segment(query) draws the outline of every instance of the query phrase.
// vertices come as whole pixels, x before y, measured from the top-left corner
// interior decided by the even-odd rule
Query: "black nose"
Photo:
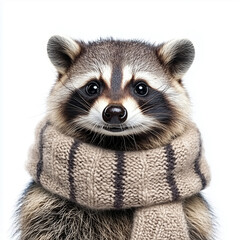
[[[104,121],[111,124],[119,124],[125,122],[127,118],[127,111],[123,106],[119,105],[108,105],[104,110],[102,116]]]

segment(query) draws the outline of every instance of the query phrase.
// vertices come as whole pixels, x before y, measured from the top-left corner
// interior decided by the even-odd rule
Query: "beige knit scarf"
[[[209,169],[202,152],[200,135],[196,127],[192,123],[182,136],[176,138],[168,145],[154,149],[142,151],[113,151],[100,148],[79,141],[61,133],[48,121],[43,120],[39,125],[36,131],[36,140],[30,151],[29,160],[27,164],[27,169],[34,180],[39,183],[46,189],[53,193],[92,209],[118,209],[136,207],[132,232],[130,240],[167,240],[171,239],[178,240],[189,240],[187,226],[183,211],[182,200],[197,193],[208,185],[210,178]]]

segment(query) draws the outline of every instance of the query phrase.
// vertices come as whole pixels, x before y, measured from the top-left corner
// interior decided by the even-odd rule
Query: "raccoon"
[[[182,134],[191,120],[190,100],[182,82],[182,78],[192,64],[195,53],[193,45],[189,40],[173,40],[159,45],[155,45],[140,41],[127,41],[107,39],[87,43],[60,36],[54,36],[49,40],[47,49],[49,58],[57,70],[58,77],[49,95],[47,103],[49,118],[62,133],[88,143],[102,148],[122,151],[145,150],[158,147],[168,143],[176,137]],[[17,223],[18,227],[19,239],[24,240],[30,239],[37,240],[59,239],[100,240],[126,240],[130,238],[133,221],[134,208],[121,210],[92,210],[84,207],[55,195],[45,190],[38,183],[32,182],[25,191],[19,203]],[[189,229],[190,240],[208,240],[213,239],[213,227],[211,210],[202,195],[198,194],[185,200],[184,205],[184,210]]]

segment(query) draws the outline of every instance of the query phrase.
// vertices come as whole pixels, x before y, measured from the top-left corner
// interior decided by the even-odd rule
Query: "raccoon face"
[[[51,61],[58,71],[59,76],[48,98],[48,107],[50,119],[63,133],[87,142],[103,147],[120,150],[147,149],[168,143],[171,139],[183,132],[186,125],[189,121],[190,105],[188,97],[180,80],[192,63],[194,56],[194,49],[192,44],[189,40],[172,41],[156,46],[137,41],[125,41],[103,40],[95,42],[86,43],[54,35],[48,42],[48,54]]]

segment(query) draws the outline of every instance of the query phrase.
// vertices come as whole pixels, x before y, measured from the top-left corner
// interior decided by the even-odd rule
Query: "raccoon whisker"
[[[136,127],[132,125],[129,127],[133,130],[133,134],[126,136],[132,139],[135,147],[137,150],[138,148],[136,141],[135,135],[139,133],[140,132],[136,131]],[[140,125],[139,125],[138,128],[142,126]]]
[[[126,136],[122,136],[124,147],[125,151],[127,151],[126,137],[127,139],[132,138],[133,139],[133,143],[134,143],[136,150],[137,148],[136,141],[134,135],[128,135]]]
[[[159,138],[159,136],[160,136],[158,132],[153,129],[151,129],[150,128],[149,133],[151,133],[151,135],[156,136],[154,137]]]
[[[143,131],[146,132],[150,130],[152,128],[150,127],[145,125],[145,124],[142,123],[139,125],[140,129],[141,127]]]
[[[71,103],[68,103],[68,107],[72,108],[73,109],[78,109],[79,111],[79,106],[76,105]],[[81,108],[81,112],[82,111],[86,113],[88,113],[89,108],[90,110],[89,106],[83,106],[87,108],[87,110]]]
[[[63,103],[62,104],[62,99],[59,99],[59,101],[57,100],[53,101],[53,100],[50,101],[49,99],[49,103],[52,102],[50,103],[55,103],[54,106],[56,107],[52,107],[52,106],[54,104],[49,105],[51,106],[51,108],[48,108],[48,111],[53,111],[59,109],[59,108]],[[75,97],[72,99],[74,100],[78,103],[80,104],[88,110],[82,109],[81,110],[87,113],[90,108],[90,105],[83,99],[87,104],[86,104],[79,100],[79,98]],[[67,102],[68,106],[74,107],[74,109],[78,109],[79,107],[73,104],[74,103]]]
[[[144,103],[139,106],[138,106],[134,109],[138,109],[140,106],[141,108],[148,104],[150,103],[148,102],[151,102],[157,95],[158,94],[153,94],[153,95],[149,100],[144,102]]]
[[[123,137],[126,137],[128,140],[129,138],[133,140],[135,146],[135,140],[134,136],[135,132],[134,130],[135,130],[134,126],[130,125],[129,128],[133,130],[133,134],[131,134]]]
[[[91,143],[94,143],[96,139],[99,134],[97,133],[98,132],[93,130],[96,129],[97,125],[98,124],[94,124],[91,131],[92,132],[94,133],[91,140]],[[101,134],[100,133],[100,135],[101,135]]]
[[[76,122],[73,122],[70,127],[72,128],[70,129],[73,133],[74,134],[78,133],[77,132],[82,130],[83,129],[85,128],[82,126],[78,126],[74,123]]]
[[[89,133],[93,133],[93,134],[89,142],[92,143],[96,142],[97,137],[100,137],[100,140],[98,144],[102,143],[100,142],[104,139],[105,135],[98,131],[99,128],[103,128],[103,126],[99,125],[98,124],[98,123],[93,124],[95,125],[91,125],[89,126],[84,119],[81,119],[81,122],[80,120],[79,125],[81,125],[82,130],[83,129],[87,129],[91,132]]]
[[[90,104],[87,102],[83,96],[81,96],[81,95],[77,90],[78,96],[86,103],[86,107],[87,105],[90,109]],[[77,101],[82,104],[82,101],[81,103],[78,99]],[[77,98],[76,97],[76,99],[77,99]]]
[[[166,117],[170,117],[173,115],[169,113],[160,112],[150,113],[146,112],[152,109],[150,108],[148,109],[147,109],[141,113],[145,114],[145,113],[149,116],[154,117],[159,116]]]
[[[81,95],[77,90],[78,97],[74,96],[76,97],[73,97],[74,100],[79,103],[86,107],[88,107],[90,110],[90,104],[85,100],[83,96],[81,96]],[[83,102],[79,100],[82,99],[83,101]]]
[[[126,152],[128,149],[126,143],[126,139],[128,142],[129,145],[130,143],[131,142],[131,144],[135,146],[135,149],[137,149],[136,146],[137,148],[136,142],[134,136],[134,134],[130,134],[132,135],[121,136],[121,137],[123,140],[123,145]],[[129,139],[132,139],[133,141],[129,141]]]
[[[91,143],[89,144],[93,144],[95,142],[97,135],[98,134],[94,131],[90,131],[93,132],[93,135],[89,142]]]
[[[73,82],[71,82],[73,89],[73,90],[69,88],[61,82],[68,90],[72,91],[73,94],[77,89],[78,90],[78,88],[74,86]],[[79,97],[90,107],[89,103],[85,100],[85,98],[81,95],[79,91],[78,91],[77,91],[78,97]],[[82,104],[81,100],[80,102],[79,99],[75,97],[74,99],[80,103]]]
[[[91,107],[87,101],[78,93],[78,96],[85,102],[79,101],[81,100],[77,97],[76,96],[72,98],[73,100],[80,104],[88,110],[91,108]],[[67,104],[74,106],[72,105],[75,105],[68,102]],[[80,108],[78,106],[75,107]],[[85,110],[83,109],[81,108],[81,110]],[[87,112],[86,109],[85,111]]]
[[[69,103],[68,104],[69,109],[75,110],[74,109],[80,110],[79,109],[79,107],[73,104]],[[59,109],[59,108],[57,105],[56,107],[52,107],[47,109],[47,112],[51,113],[51,112]],[[90,109],[88,106],[84,106],[88,109],[86,110],[85,109],[81,109],[82,112],[87,113],[88,113],[88,111],[86,111]]]
[[[142,113],[147,115],[150,116],[154,117],[158,115],[165,116],[165,117],[168,116],[172,116],[172,113],[162,112],[164,111],[155,112],[151,113],[151,111],[149,114],[150,109],[151,110],[155,108],[151,106],[149,106],[147,107],[143,109],[142,108]],[[160,105],[159,105],[160,107],[162,106]],[[162,107],[164,107],[163,105]]]
[[[73,93],[75,89],[76,88],[72,89],[69,87],[64,83],[63,83],[61,79],[59,80],[62,85],[63,86],[71,92]]]
[[[149,115],[150,116],[157,116],[154,114],[162,114],[164,116],[172,116],[172,114],[171,113],[163,112],[155,112],[151,114],[147,111],[154,109],[153,108],[155,107],[153,106],[147,106],[144,108],[142,108],[142,113],[145,114],[145,113]],[[164,107],[164,105],[159,104],[159,107]],[[143,106],[142,104],[141,107]]]
[[[150,133],[156,137],[159,137],[159,133],[150,127],[145,128],[147,127],[146,126],[142,124],[141,123],[140,127],[143,133]]]
[[[127,149],[125,138],[124,136],[121,136],[122,140],[123,138],[123,144],[125,152]]]
[[[161,84],[163,85],[156,89],[158,90],[163,93],[164,93],[169,89],[170,89],[171,86],[168,84]],[[163,88],[162,89],[162,87],[163,87]]]
[[[148,133],[151,132],[154,136],[158,138],[159,136],[159,132],[158,132],[155,130],[153,129],[157,127],[159,129],[166,130],[167,128],[167,126],[163,126],[165,125],[157,122],[152,122],[151,126],[147,126],[144,124],[140,124],[139,127],[140,127],[142,132]]]
[[[100,141],[99,139],[98,145],[102,144],[101,143],[101,141],[102,143],[105,137],[106,136],[102,133],[99,133],[101,134],[99,135],[100,137]]]
[[[136,149],[137,150],[138,150],[138,146],[135,138],[135,135],[132,135],[132,140],[133,138],[134,145]]]
[[[139,125],[130,126],[132,130],[133,130],[135,134],[139,134],[139,132],[144,132],[143,131],[143,129],[147,131],[150,128],[155,126],[155,121],[154,121],[150,119],[145,119],[144,124],[140,123],[137,124]],[[128,119],[130,123],[131,122],[135,122],[135,119],[138,119],[138,115],[141,116],[141,113],[138,113]],[[139,130],[139,128],[141,128],[140,131]]]
[[[80,129],[84,129],[85,128],[85,124],[84,126],[85,122],[84,119],[80,118],[76,118],[78,119],[74,119],[71,124],[75,127],[76,130]]]

